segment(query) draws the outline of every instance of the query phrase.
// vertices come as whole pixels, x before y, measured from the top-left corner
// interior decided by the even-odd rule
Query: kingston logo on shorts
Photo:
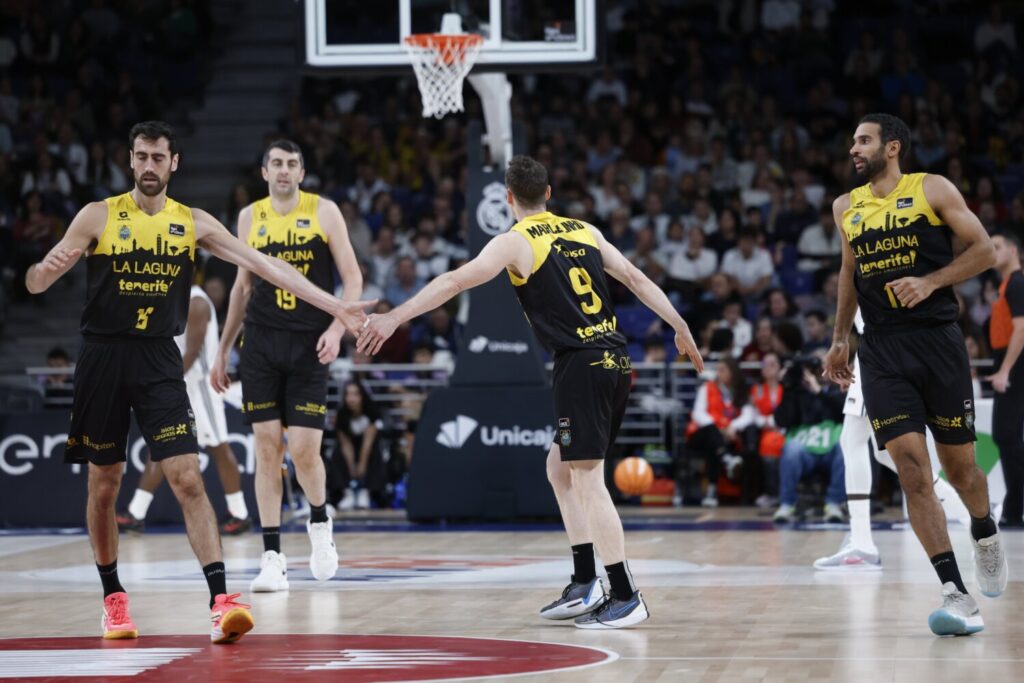
[[[911,208],[913,205],[913,197],[908,197],[906,198],[898,198],[896,202],[896,209],[902,209]]]
[[[181,237],[185,236],[185,229],[184,225],[180,224],[170,223],[168,231],[170,235],[175,236]]]

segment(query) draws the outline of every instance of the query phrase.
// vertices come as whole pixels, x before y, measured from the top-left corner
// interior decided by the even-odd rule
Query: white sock
[[[144,520],[154,496],[153,494],[139,488],[135,492],[131,501],[128,507],[128,512],[135,518],[139,520]]]
[[[229,514],[237,519],[243,520],[248,518],[248,511],[242,490],[232,494],[226,494],[225,497]]]
[[[870,500],[866,499],[848,501],[851,529],[852,545],[860,550],[872,551],[876,549],[872,538],[870,516]]]

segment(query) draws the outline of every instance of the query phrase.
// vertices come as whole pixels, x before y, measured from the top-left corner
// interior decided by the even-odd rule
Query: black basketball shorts
[[[589,349],[565,351],[556,354],[554,359],[553,390],[556,420],[555,444],[559,447],[562,461],[601,459],[607,456],[620,428],[627,405],[632,381],[632,367],[626,348],[611,349]]]
[[[155,462],[174,456],[198,452],[194,418],[184,382],[182,360],[179,349],[172,339],[118,338],[87,337],[83,342],[74,374],[74,394],[70,427],[65,454],[65,462],[110,465],[125,461],[132,411]]]
[[[246,424],[275,420],[281,420],[284,425],[323,429],[326,412],[328,366],[320,363],[317,356],[316,345],[322,333],[312,332],[296,332],[247,324],[241,349],[240,378],[242,382],[243,418]]]
[[[902,332],[865,334],[860,347],[860,359],[865,405],[880,449],[889,441],[909,432],[924,433],[927,424],[937,443],[956,445],[975,441],[975,411],[970,365],[963,335],[958,325],[950,324]]]

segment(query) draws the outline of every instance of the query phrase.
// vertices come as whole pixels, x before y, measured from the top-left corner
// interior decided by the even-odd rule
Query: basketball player
[[[932,432],[943,470],[971,514],[977,580],[982,593],[994,598],[1005,590],[1008,571],[996,523],[990,513],[987,480],[974,459],[974,400],[969,364],[952,286],[989,268],[995,263],[992,242],[955,187],[944,177],[928,174],[902,174],[899,163],[909,150],[910,132],[903,121],[888,114],[870,114],[859,121],[850,151],[857,173],[866,183],[834,201],[834,214],[844,236],[839,299],[832,345],[823,364],[826,375],[846,388],[851,384],[848,339],[858,303],[865,320],[865,331],[860,348],[864,400],[878,446],[887,450],[895,462],[905,494],[911,525],[931,560],[942,584],[943,605],[929,616],[929,626],[937,635],[974,633],[984,629],[977,603],[964,586],[951,546],[942,509],[932,487],[933,479],[924,432],[926,423]],[[954,235],[966,248],[954,258],[952,242]]]
[[[213,458],[224,493],[229,516],[220,526],[221,535],[238,535],[250,529],[251,523],[241,487],[241,479],[237,462],[229,444],[223,398],[212,390],[209,380],[209,373],[215,358],[219,341],[216,313],[213,303],[201,287],[193,284],[185,331],[174,339],[183,357],[186,390],[194,413],[198,443]],[[143,532],[145,518],[156,491],[164,478],[161,465],[148,458],[147,463],[125,514],[117,516],[119,531]]]
[[[845,479],[851,531],[836,554],[817,559],[814,563],[815,569],[826,571],[875,571],[881,569],[880,555],[872,537],[870,517],[870,494],[872,486],[872,468],[870,460],[872,451],[876,462],[897,473],[896,466],[887,451],[877,448],[864,404],[859,355],[854,358],[854,368],[844,408],[844,419],[840,440],[845,466]],[[929,448],[929,458],[934,479],[933,488],[947,518],[964,519],[970,517],[955,491],[938,473],[942,466]],[[864,327],[863,318],[858,308],[854,322],[859,335],[863,335]]]
[[[554,215],[545,209],[551,192],[546,169],[531,157],[513,157],[506,173],[507,198],[517,222],[509,232],[493,238],[472,261],[454,271],[440,275],[410,300],[386,314],[371,316],[358,340],[358,350],[376,354],[399,325],[441,305],[459,293],[490,280],[504,270],[508,273],[523,308],[539,339],[554,355],[553,391],[559,436],[548,452],[547,469],[572,547],[575,572],[560,598],[540,610],[541,616],[552,619],[575,618],[576,627],[592,629],[620,628],[637,624],[648,618],[646,603],[634,586],[626,564],[623,528],[605,484],[603,461],[619,430],[629,394],[631,365],[611,304],[605,272],[621,282],[674,329],[677,350],[691,359],[699,373],[704,365],[688,327],[662,291],[633,265],[591,225]],[[595,571],[594,545],[606,567],[612,590],[607,597]]]
[[[310,571],[317,581],[327,581],[337,573],[338,555],[333,539],[333,523],[326,511],[326,473],[321,454],[329,365],[337,356],[344,326],[337,320],[261,278],[253,278],[247,269],[239,269],[230,297],[228,312],[212,377],[216,390],[227,391],[226,361],[244,320],[245,332],[240,364],[244,420],[253,427],[256,445],[256,492],[264,545],[260,572],[250,585],[253,592],[288,591],[286,556],[281,552],[280,531],[284,429],[288,427],[288,448],[311,509],[306,529],[311,542]],[[301,150],[293,141],[277,140],[264,153],[262,171],[270,195],[241,210],[238,223],[239,239],[268,255],[287,261],[319,288],[333,290],[332,266],[336,266],[343,282],[343,300],[357,302],[362,290],[362,278],[341,212],[333,201],[298,190],[305,174]]]
[[[265,256],[239,242],[209,213],[184,206],[166,196],[166,187],[179,162],[173,131],[163,122],[151,121],[135,125],[128,134],[135,187],[131,192],[86,205],[76,216],[59,243],[25,274],[28,291],[42,293],[87,254],[87,298],[82,320],[83,344],[75,371],[73,408],[64,460],[71,463],[88,463],[87,527],[104,591],[103,638],[137,638],[138,632],[130,614],[128,597],[119,581],[117,570],[118,535],[114,507],[121,481],[131,411],[135,416],[154,460],[159,462],[183,510],[190,543],[205,574],[211,596],[211,640],[215,643],[234,643],[254,626],[248,607],[236,601],[238,594],[227,594],[225,571],[214,512],[205,493],[198,463],[195,427],[183,376],[181,356],[173,340],[185,327],[196,246],[201,245],[219,257],[256,272],[338,316],[349,326],[358,328],[364,318],[360,305],[342,302],[311,284],[283,262]]]

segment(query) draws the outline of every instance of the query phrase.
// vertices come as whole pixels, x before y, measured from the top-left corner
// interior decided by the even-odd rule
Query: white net
[[[465,77],[473,67],[483,42],[483,37],[475,35],[419,34],[410,36],[404,40],[405,47],[410,56],[417,79],[423,102],[423,116],[440,119],[450,113],[460,112],[464,110],[462,87]]]

